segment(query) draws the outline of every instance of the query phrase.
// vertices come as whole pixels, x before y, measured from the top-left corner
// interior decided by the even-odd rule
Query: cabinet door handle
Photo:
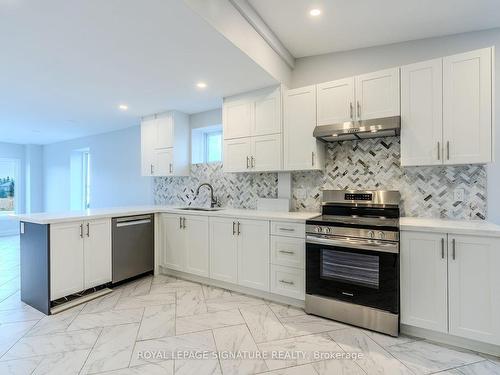
[[[152,176],[154,173],[154,168],[152,163],[150,166],[150,172]]]
[[[455,260],[456,258],[456,240],[454,239],[452,239],[452,259]]]
[[[350,107],[350,119],[353,120],[353,106],[352,102],[349,103]]]
[[[86,226],[87,231],[86,232],[87,237],[90,237],[90,225],[91,224],[87,223]]]
[[[445,258],[444,249],[445,244],[445,240],[443,237],[441,240],[441,256],[443,260]]]
[[[248,155],[246,158],[246,166],[248,170],[250,167],[250,158]]]
[[[311,155],[312,155],[311,162],[312,160],[312,166],[316,165],[315,164],[315,154],[313,151]]]
[[[290,285],[294,285],[296,284],[292,281],[283,280],[279,280],[280,283],[282,283]]]
[[[359,121],[361,118],[361,106],[358,100],[357,103],[357,116]]]
[[[186,225],[186,219],[184,216],[183,221],[183,227],[185,230],[187,226]]]
[[[171,162],[169,165],[169,173],[173,173],[173,166]]]
[[[179,217],[179,229],[182,229],[182,217]]]
[[[450,160],[450,143],[451,142],[447,141],[447,160]]]
[[[235,226],[236,228],[236,224],[233,220],[232,227],[232,232],[233,236],[236,234],[236,230]]]
[[[441,151],[440,153],[441,149],[440,151],[441,148],[439,140],[437,143],[437,160],[441,160]]]
[[[80,224],[80,237],[83,238],[83,224]]]
[[[240,229],[241,224],[238,220],[237,225],[237,235],[240,235],[241,234],[241,230]]]
[[[251,167],[254,168],[255,166],[255,157],[253,156],[251,156]]]
[[[281,253],[287,254],[291,254],[292,255],[296,253],[292,251],[283,250],[278,251]]]
[[[280,227],[279,229],[280,231],[293,232],[296,230],[292,228],[290,228]]]

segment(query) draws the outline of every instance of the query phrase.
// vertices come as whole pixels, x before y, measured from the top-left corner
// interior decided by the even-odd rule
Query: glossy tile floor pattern
[[[46,316],[19,301],[19,250],[17,237],[0,238],[0,374],[247,374],[262,373],[287,375],[330,374],[424,374],[436,373],[451,374],[500,374],[500,359],[407,337],[393,338],[305,314],[302,310],[285,306],[219,289],[164,276],[144,278],[115,289],[113,293],[53,316]],[[359,359],[326,359],[313,356],[315,351],[322,353],[363,353]],[[216,351],[223,353],[240,353],[240,357],[212,357]],[[208,353],[206,360],[192,358],[193,353]],[[256,357],[256,352],[269,354],[266,358]],[[180,356],[176,351],[187,351],[189,355]]]

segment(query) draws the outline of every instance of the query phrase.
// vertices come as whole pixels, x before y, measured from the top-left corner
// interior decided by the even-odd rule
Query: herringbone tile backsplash
[[[443,167],[411,167],[401,168],[400,163],[400,148],[399,137],[391,137],[339,143],[332,143],[328,145],[325,171],[317,172],[292,172],[293,208],[299,211],[320,211],[321,189],[377,189],[400,190],[402,197],[402,215],[407,216],[435,217],[461,219],[485,219],[487,212],[487,182],[486,167],[479,165],[451,166]],[[195,189],[201,182],[208,182],[213,185],[222,205],[238,208],[256,208],[258,197],[273,198],[277,197],[277,173],[222,173],[222,163],[193,165],[190,177],[155,178],[154,193],[156,204],[182,205],[208,205],[208,191],[204,190],[197,200],[193,202]],[[465,201],[454,201],[454,191],[457,187],[465,190]]]

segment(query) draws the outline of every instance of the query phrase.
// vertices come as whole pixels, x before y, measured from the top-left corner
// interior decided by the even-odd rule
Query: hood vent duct
[[[384,118],[356,121],[352,121],[336,124],[316,126],[313,133],[313,136],[326,142],[336,142],[352,140],[357,140],[393,136],[399,135],[401,127],[401,116],[394,116]]]

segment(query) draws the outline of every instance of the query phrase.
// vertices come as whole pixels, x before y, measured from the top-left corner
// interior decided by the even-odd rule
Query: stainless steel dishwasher
[[[114,284],[133,277],[153,271],[154,265],[154,215],[141,215],[139,216],[133,216],[114,218],[112,220],[112,283]]]

